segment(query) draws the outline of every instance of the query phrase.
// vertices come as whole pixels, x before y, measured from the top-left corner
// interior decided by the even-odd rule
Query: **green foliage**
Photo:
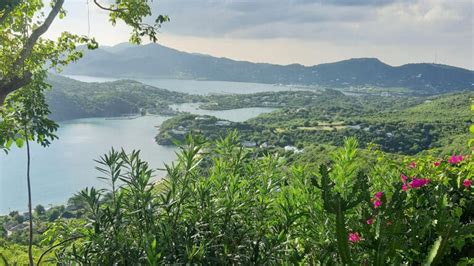
[[[54,250],[57,262],[91,264],[121,264],[140,263],[153,265],[178,263],[217,264],[372,264],[377,265],[412,263],[451,264],[469,259],[472,239],[473,190],[463,182],[474,178],[472,158],[465,158],[457,164],[430,157],[406,158],[402,164],[375,150],[371,152],[374,159],[367,164],[359,150],[355,139],[347,139],[344,147],[334,152],[330,165],[321,165],[318,171],[313,171],[307,166],[295,164],[290,167],[283,157],[272,155],[257,157],[239,145],[238,135],[232,133],[225,138],[209,144],[200,137],[187,137],[176,162],[166,167],[167,177],[158,186],[153,185],[153,171],[139,157],[139,152],[112,151],[98,160],[100,175],[110,183],[110,190],[85,189],[76,198],[85,203],[86,220],[58,220],[45,234],[43,245],[58,245]],[[403,172],[407,177],[408,190],[403,191],[400,176]],[[429,178],[428,182],[418,187],[413,182],[420,177]],[[351,234],[359,236],[348,240]]]
[[[20,149],[23,145],[25,139],[33,140],[39,143],[43,146],[48,146],[51,140],[58,138],[53,134],[57,129],[58,125],[48,118],[49,112],[48,107],[45,102],[43,91],[49,86],[42,81],[43,77],[38,76],[27,86],[15,92],[11,95],[0,109],[0,148],[8,150],[14,141]]]
[[[144,36],[148,37],[153,42],[157,41],[158,30],[161,26],[161,24],[170,20],[168,16],[164,15],[158,15],[154,20],[154,24],[148,24],[143,22],[144,19],[152,15],[150,4],[153,0],[114,0],[112,4],[108,7],[101,6],[94,1],[97,5],[103,9],[110,11],[110,21],[114,26],[118,20],[122,20],[126,24],[132,28],[132,32],[130,38],[130,43],[140,44]]]
[[[28,252],[27,254],[28,247],[24,245],[8,242],[0,238],[0,265],[6,265],[4,266],[13,265],[28,265],[29,261],[28,260]],[[38,257],[42,254],[42,250],[35,246],[33,249],[33,253],[34,257]],[[46,255],[45,261],[48,261],[53,258],[52,254]],[[53,264],[47,263],[46,263],[40,265],[51,265]]]
[[[43,93],[48,86],[44,81],[47,69],[52,68],[58,68],[81,57],[82,53],[75,50],[76,43],[86,43],[92,47],[96,46],[95,40],[90,39],[65,32],[55,41],[39,38],[43,23],[51,23],[41,11],[44,7],[43,1],[17,1],[15,5],[10,5],[5,9],[0,9],[3,18],[0,24],[2,35],[0,39],[0,90],[1,96],[5,97],[9,91],[13,91],[5,102],[0,101],[0,149],[7,151],[14,141],[20,148],[26,139],[34,140],[44,146],[48,146],[55,137],[54,133],[57,128],[56,124],[47,118],[49,111]]]

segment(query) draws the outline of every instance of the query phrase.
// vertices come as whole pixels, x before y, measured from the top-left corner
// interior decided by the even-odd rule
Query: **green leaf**
[[[16,145],[18,148],[22,148],[24,143],[24,140],[21,138],[17,138],[15,141]]]
[[[10,140],[9,138],[5,145],[6,148],[9,149],[13,143],[13,139],[10,138]]]
[[[432,246],[428,254],[428,256],[426,262],[422,265],[431,265],[435,257],[437,256],[438,250],[440,246],[442,239],[442,238],[440,235],[438,238]]]

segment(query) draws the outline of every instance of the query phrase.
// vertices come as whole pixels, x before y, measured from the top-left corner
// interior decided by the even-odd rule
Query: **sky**
[[[445,64],[474,69],[474,4],[472,0],[153,0],[152,7],[154,15],[163,14],[169,15],[171,21],[164,24],[160,31],[158,43],[182,51],[206,54],[240,60],[281,64],[294,64],[313,65],[360,57],[376,57],[391,65],[425,62]],[[108,21],[107,13],[95,7],[91,0],[66,0],[65,8],[68,12],[66,18],[54,22],[46,37],[53,38],[63,31],[92,36],[96,38],[101,45],[112,45],[128,41],[129,29],[121,23],[113,27]],[[104,4],[111,0],[97,0]]]

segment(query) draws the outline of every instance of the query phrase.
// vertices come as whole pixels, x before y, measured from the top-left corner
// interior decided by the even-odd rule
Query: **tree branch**
[[[44,256],[55,248],[64,244],[70,241],[71,241],[82,238],[84,236],[76,236],[68,239],[64,240],[59,243],[54,245],[49,248],[44,252],[43,252],[38,260],[37,265],[39,266]]]
[[[3,14],[0,16],[0,25],[4,23],[10,13],[10,10],[4,10]]]
[[[47,31],[54,20],[59,13],[64,3],[64,0],[57,0],[52,9],[46,18],[42,25],[35,29],[27,40],[24,47],[21,51],[19,56],[12,65],[10,73],[1,78],[0,79],[0,106],[3,104],[8,94],[26,85],[30,82],[32,77],[32,73],[28,72],[21,75],[14,74],[24,63],[26,59],[30,56],[35,44],[42,35]],[[4,21],[10,12],[6,11],[1,17],[0,22]]]
[[[45,20],[42,25],[37,28],[33,31],[31,35],[28,39],[20,54],[19,58],[13,63],[12,69],[14,70],[18,68],[19,66],[23,64],[26,59],[31,53],[35,44],[41,36],[47,31],[62,7],[65,0],[57,0],[55,4]]]
[[[93,1],[96,5],[97,6],[102,9],[105,10],[113,12],[122,12],[126,10],[127,9],[122,8],[118,9],[110,8],[111,7],[106,7],[102,5],[99,2],[98,4],[98,0],[93,0]]]
[[[16,76],[14,77],[9,80],[0,80],[0,106],[2,106],[7,95],[14,91],[19,89],[24,86],[25,86],[31,82],[32,78],[32,73],[30,72],[25,72],[22,77]]]

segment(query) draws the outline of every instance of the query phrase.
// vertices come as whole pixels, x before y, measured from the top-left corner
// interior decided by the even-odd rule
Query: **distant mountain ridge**
[[[359,58],[311,66],[305,66],[297,64],[287,65],[280,65],[233,60],[226,58],[218,58],[213,56],[183,52],[156,44],[149,44],[141,46],[134,46],[127,44],[121,44],[111,47],[105,47],[92,51],[87,51],[83,59],[65,68],[65,74],[138,78],[165,78],[230,81],[311,85],[332,87],[367,86],[388,87],[402,87],[411,89],[416,92],[435,93],[474,89],[474,71],[466,69],[445,65],[427,63],[409,64],[396,67],[386,64],[375,58]]]

